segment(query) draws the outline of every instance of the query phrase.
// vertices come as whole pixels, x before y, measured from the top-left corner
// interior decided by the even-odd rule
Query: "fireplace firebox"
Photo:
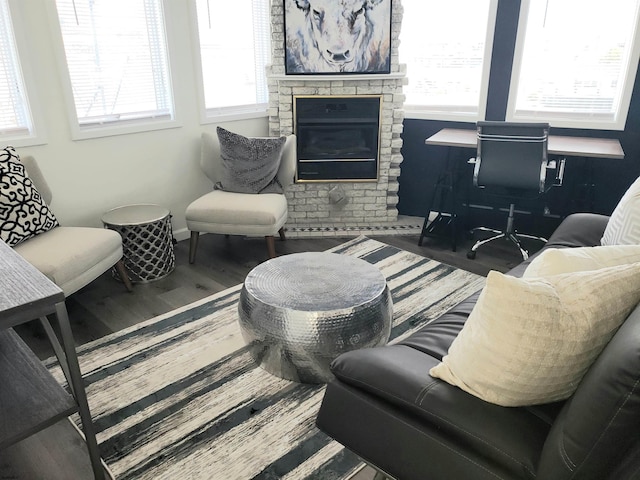
[[[380,122],[382,95],[358,95],[356,96],[294,96],[293,108],[294,120],[294,132],[297,137],[297,182],[377,181],[378,177]]]

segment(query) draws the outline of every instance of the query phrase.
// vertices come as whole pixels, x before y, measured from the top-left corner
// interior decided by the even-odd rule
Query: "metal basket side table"
[[[153,204],[136,204],[119,207],[106,212],[101,219],[105,227],[117,231],[121,234],[123,242],[123,260],[127,271],[133,283],[145,283],[161,279],[171,273],[175,267],[175,257],[170,212],[167,208]],[[119,278],[116,271],[112,270],[113,278]]]

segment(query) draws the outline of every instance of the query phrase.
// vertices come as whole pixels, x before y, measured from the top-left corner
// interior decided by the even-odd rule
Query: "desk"
[[[582,157],[612,159],[624,159],[624,152],[618,139],[610,139],[586,137],[577,137],[549,135],[548,144],[548,154],[561,155],[572,157]],[[424,144],[477,149],[477,131],[474,129],[461,129],[445,128],[425,140]]]
[[[548,154],[573,157],[612,159],[624,159],[624,152],[619,141],[614,139],[549,135],[548,142]],[[452,171],[451,158],[449,158],[447,171],[438,180],[431,205],[427,211],[418,245],[422,245],[423,237],[434,235],[436,228],[444,223],[452,226],[452,250],[456,251],[455,226],[456,215],[455,210],[447,216],[440,212],[448,194],[452,200],[455,195],[455,178],[456,172]],[[429,145],[477,149],[477,129],[463,129],[445,128],[425,140],[425,145]],[[429,222],[429,216],[435,203],[438,194],[440,194],[440,204],[435,219]]]
[[[0,420],[0,450],[10,446],[50,426],[73,413],[79,412],[95,478],[103,480],[104,474],[78,363],[62,290],[3,242],[0,241],[0,403],[3,411]],[[11,328],[39,317],[54,349],[71,388],[72,395],[68,394],[55,380],[38,359]],[[60,329],[62,342],[61,346],[46,316],[55,314]]]

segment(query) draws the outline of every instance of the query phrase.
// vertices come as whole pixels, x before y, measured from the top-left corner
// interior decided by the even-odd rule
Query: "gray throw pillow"
[[[249,138],[229,131],[217,126],[217,133],[220,145],[220,151],[222,162],[221,180],[215,187],[225,191],[241,193],[283,193],[283,189],[276,177],[280,163],[283,147],[286,141],[286,137],[274,138]]]

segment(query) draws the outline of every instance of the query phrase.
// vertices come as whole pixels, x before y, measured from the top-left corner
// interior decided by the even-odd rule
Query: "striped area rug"
[[[78,353],[102,456],[117,480],[167,479],[347,479],[364,466],[359,459],[317,429],[313,423],[325,388],[321,385],[304,385],[277,378],[254,365],[243,342],[237,323],[237,305],[241,284],[217,294],[80,347]],[[385,276],[391,289],[394,305],[393,339],[404,338],[483,286],[484,278],[361,236],[329,251],[359,257],[377,266]],[[65,379],[53,360],[48,366],[62,384]]]

